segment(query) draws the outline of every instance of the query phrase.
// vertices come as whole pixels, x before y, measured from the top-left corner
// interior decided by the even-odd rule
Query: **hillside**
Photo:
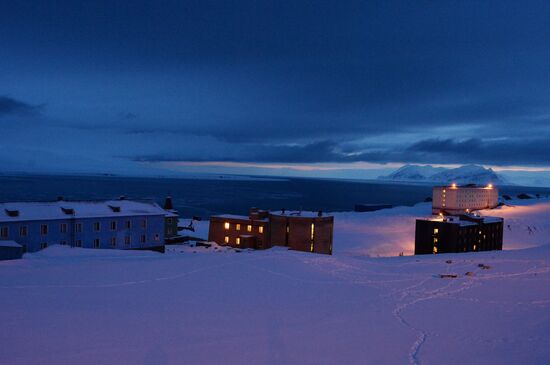
[[[510,183],[503,177],[494,172],[491,168],[487,168],[477,165],[467,165],[451,169],[440,167],[433,167],[429,165],[405,165],[389,175],[378,177],[382,180],[406,182],[416,182],[437,183],[450,184],[448,183],[467,184],[477,184],[484,185],[490,183],[502,185],[506,185]]]

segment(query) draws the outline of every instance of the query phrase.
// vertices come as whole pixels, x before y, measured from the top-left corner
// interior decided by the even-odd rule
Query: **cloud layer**
[[[35,151],[45,151],[44,156],[57,156],[49,165],[82,168],[76,161],[85,160],[97,170],[103,164],[116,171],[169,161],[210,161],[299,164],[368,162],[381,164],[392,163],[480,164],[510,166],[550,166],[550,72],[549,26],[550,3],[537,0],[524,4],[512,1],[414,3],[409,1],[244,1],[233,3],[220,1],[140,2],[129,4],[100,0],[84,6],[72,1],[28,5],[20,2],[7,3],[0,15],[0,29],[3,53],[0,64],[0,118],[4,132],[4,147],[22,149],[20,156],[33,156]],[[26,158],[11,156],[12,165],[25,167]],[[32,164],[47,166],[48,161]]]

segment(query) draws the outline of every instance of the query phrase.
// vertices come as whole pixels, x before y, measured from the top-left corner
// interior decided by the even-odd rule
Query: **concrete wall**
[[[0,241],[0,261],[5,260],[19,259],[21,258],[23,253],[23,248],[21,247],[7,246],[2,246]]]

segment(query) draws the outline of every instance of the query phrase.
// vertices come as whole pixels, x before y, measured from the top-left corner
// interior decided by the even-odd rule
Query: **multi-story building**
[[[233,247],[261,249],[270,248],[271,244],[269,237],[269,225],[268,212],[254,208],[251,208],[249,216],[235,215],[227,214],[210,217],[209,234],[209,241],[215,242],[221,245],[225,245]]]
[[[179,235],[178,230],[179,215],[177,210],[174,209],[171,197],[167,197],[163,207],[166,212],[165,219],[165,237],[167,240],[175,238]]]
[[[153,202],[128,200],[122,198],[118,200],[98,201],[67,201],[60,199],[54,202],[22,202],[0,203],[0,240],[10,240],[22,245],[26,252],[34,252],[54,244],[66,245],[75,247],[96,248],[131,249],[146,249],[164,251],[165,225],[165,217],[169,213]]]
[[[477,210],[495,208],[498,204],[498,189],[491,184],[483,187],[471,184],[463,186],[459,186],[453,184],[449,186],[437,186],[433,188],[432,207],[432,213],[437,214],[441,213],[446,214],[459,214],[468,213]]]
[[[475,216],[471,214],[456,216],[448,216],[440,215],[436,218],[416,219],[415,246],[415,254],[457,253],[461,252],[501,250],[503,242],[503,219],[498,217],[485,217]]]
[[[272,212],[251,208],[249,216],[231,215],[219,215],[210,217],[209,240],[222,245],[226,245],[237,248],[248,248],[263,249],[275,246],[282,246],[301,251],[328,254],[332,254],[333,216],[320,213],[282,211]]]
[[[295,250],[326,254],[332,254],[332,243],[333,235],[334,217],[320,212],[291,212],[279,211],[270,213],[270,237],[272,245],[285,246]]]

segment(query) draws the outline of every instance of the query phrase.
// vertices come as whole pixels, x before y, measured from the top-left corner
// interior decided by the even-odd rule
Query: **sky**
[[[1,171],[138,174],[199,173],[271,174],[309,176],[371,178],[408,163],[452,166],[473,163],[530,176],[535,172],[548,174],[550,167],[550,5],[548,1],[260,1],[59,1],[2,2],[0,17],[0,166]]]

